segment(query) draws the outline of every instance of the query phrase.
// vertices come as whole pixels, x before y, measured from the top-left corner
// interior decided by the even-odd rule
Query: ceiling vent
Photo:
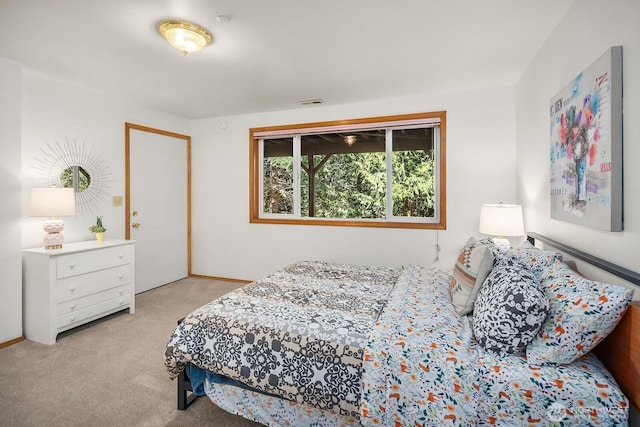
[[[313,105],[322,104],[325,102],[321,99],[312,99],[310,100],[303,100],[298,102],[302,105]]]

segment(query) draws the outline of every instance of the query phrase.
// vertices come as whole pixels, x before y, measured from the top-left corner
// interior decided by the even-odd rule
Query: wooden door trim
[[[187,145],[187,265],[187,274],[191,277],[191,248],[192,244],[191,233],[191,136],[163,130],[127,122],[125,122],[125,214],[125,238],[130,241],[131,226],[130,173],[131,160],[130,157],[130,136],[131,130],[135,130],[157,134],[184,140]]]

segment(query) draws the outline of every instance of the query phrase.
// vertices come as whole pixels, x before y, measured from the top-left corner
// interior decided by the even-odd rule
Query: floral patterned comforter
[[[441,269],[413,266],[404,269],[392,293],[389,303],[373,329],[364,356],[362,375],[363,384],[360,422],[365,426],[448,426],[498,425],[505,426],[606,426],[627,424],[628,402],[610,375],[596,357],[590,354],[568,365],[530,366],[523,354],[502,357],[484,350],[475,342],[468,316],[460,317],[455,313],[449,294],[450,272]]]
[[[595,356],[589,354],[568,365],[535,366],[528,364],[524,353],[501,357],[482,349],[474,339],[469,317],[456,315],[449,293],[450,271],[431,267],[409,266],[400,269],[352,266],[302,261],[213,301],[190,314],[175,331],[167,347],[165,362],[170,375],[175,378],[188,362],[248,385],[250,389],[207,382],[204,387],[212,401],[227,410],[268,425],[315,426],[353,425],[374,426],[598,426],[627,425],[628,402],[611,376]]]
[[[165,352],[165,364],[171,377],[177,377],[188,363],[239,382],[259,391],[347,416],[359,416],[362,356],[368,335],[385,305],[400,273],[399,269],[348,265],[319,262],[300,262],[291,265],[261,280],[254,282],[221,297],[191,313],[173,332]]]

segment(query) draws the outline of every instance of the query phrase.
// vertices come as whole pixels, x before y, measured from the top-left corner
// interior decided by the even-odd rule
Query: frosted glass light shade
[[[485,204],[481,206],[479,230],[480,233],[496,237],[495,242],[500,247],[508,249],[509,245],[508,241],[502,237],[517,236],[525,235],[521,205],[515,205],[499,203],[500,204]]]
[[[187,55],[189,53],[201,50],[201,49],[212,42],[212,35],[204,28],[196,24],[184,21],[173,20],[161,22],[158,26],[158,32],[168,41],[170,45]]]

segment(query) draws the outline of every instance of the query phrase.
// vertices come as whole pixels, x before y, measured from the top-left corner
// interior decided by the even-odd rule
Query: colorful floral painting
[[[550,160],[551,164],[550,183],[550,196],[551,218],[608,231],[622,231],[622,46],[611,48],[556,95],[550,101],[550,129],[551,135]]]

